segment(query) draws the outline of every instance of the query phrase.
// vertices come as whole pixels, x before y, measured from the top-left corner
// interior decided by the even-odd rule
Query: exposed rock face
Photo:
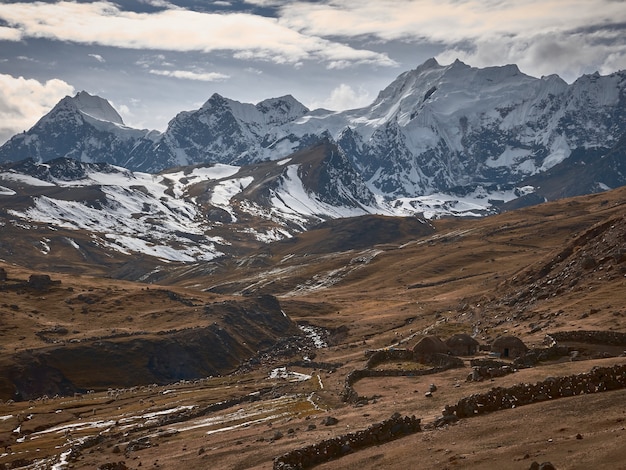
[[[111,387],[124,387],[155,383],[166,383],[228,373],[259,351],[274,346],[281,338],[302,334],[296,325],[282,313],[280,305],[274,296],[265,295],[254,299],[249,299],[239,302],[231,301],[208,307],[207,313],[219,315],[223,320],[205,327],[161,332],[154,334],[120,335],[110,338],[89,340],[20,353],[14,357],[13,366],[5,366],[1,373],[14,384],[16,396],[2,398],[29,399],[45,395],[66,395],[89,389],[99,390]]]

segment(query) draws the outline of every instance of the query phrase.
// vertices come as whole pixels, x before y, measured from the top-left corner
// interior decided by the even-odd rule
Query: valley
[[[158,282],[124,280],[107,275],[107,264],[57,265],[52,261],[42,270],[29,266],[27,249],[4,251],[1,316],[0,463],[5,468],[177,468],[188,464],[199,468],[276,469],[281,455],[356,432],[389,419],[396,414],[421,418],[421,430],[338,455],[315,468],[409,468],[418,460],[421,468],[529,468],[532,462],[550,462],[558,468],[619,468],[624,459],[624,389],[577,394],[442,422],[442,408],[496,387],[506,388],[626,364],[623,341],[626,292],[626,189],[620,188],[607,192],[550,202],[485,218],[429,220],[372,215],[329,221],[286,240],[251,248],[241,256],[190,263],[160,263]],[[431,334],[445,340],[458,332],[471,334],[482,348],[447,370],[433,369],[432,361],[390,359],[369,369],[368,354],[380,350],[393,357]],[[491,354],[489,346],[502,335],[515,335],[539,355],[525,364]],[[505,363],[507,373],[478,381],[465,380],[473,373],[472,360]],[[346,401],[346,378],[357,370],[373,371],[351,385],[359,399]],[[50,251],[59,261],[77,251],[71,244],[60,244]],[[546,334],[559,338],[555,355],[544,352],[550,344]],[[607,332],[591,334],[592,342],[579,332]]]
[[[366,107],[338,112],[307,108],[290,95],[246,104],[214,94],[198,109],[178,112],[164,132],[128,127],[108,100],[82,91],[62,99],[30,129],[12,137],[0,149],[0,468],[50,469],[89,468],[104,470],[195,467],[228,469],[375,468],[448,468],[536,468],[545,461],[560,469],[619,468],[626,457],[623,444],[626,352],[625,72],[583,75],[570,84],[555,75],[533,78],[514,65],[476,68],[457,60],[448,66],[431,59],[401,74]]]

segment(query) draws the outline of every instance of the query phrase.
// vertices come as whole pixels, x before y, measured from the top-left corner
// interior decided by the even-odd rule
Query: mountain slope
[[[241,167],[221,164],[179,168],[155,175],[131,171],[104,163],[86,163],[62,157],[42,164],[27,160],[0,166],[0,217],[4,226],[15,232],[13,244],[8,241],[0,245],[4,260],[29,255],[33,264],[37,258],[52,260],[66,250],[100,265],[107,258],[112,265],[126,264],[125,258],[141,254],[154,260],[123,275],[136,279],[154,270],[155,263],[205,261],[228,255],[236,255],[258,247],[265,242],[289,237],[325,220],[374,213],[391,213],[386,207],[379,205],[346,158],[332,142],[327,141],[280,161],[273,161]]]

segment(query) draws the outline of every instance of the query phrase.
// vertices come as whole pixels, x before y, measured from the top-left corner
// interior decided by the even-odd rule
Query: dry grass
[[[377,398],[363,407],[346,406],[339,398],[347,373],[365,365],[364,350],[391,346],[412,347],[424,333],[446,337],[459,332],[474,333],[482,344],[505,332],[521,336],[529,345],[539,345],[550,331],[585,329],[625,331],[626,281],[623,262],[609,256],[591,269],[574,271],[576,284],[548,284],[546,280],[576,266],[583,255],[593,253],[598,261],[604,248],[596,239],[580,244],[580,236],[597,224],[612,219],[618,228],[625,215],[626,188],[607,193],[551,203],[484,219],[434,221],[435,233],[417,233],[412,240],[404,231],[395,243],[328,253],[322,249],[329,229],[308,232],[302,244],[278,244],[240,261],[170,269],[162,279],[165,287],[124,282],[97,275],[90,277],[46,270],[62,284],[46,293],[5,289],[0,309],[1,361],[5,363],[17,352],[45,346],[37,332],[62,340],[85,339],[121,331],[154,334],[162,331],[207,325],[222,318],[201,316],[197,306],[244,299],[239,294],[271,293],[279,297],[283,309],[292,319],[334,330],[329,347],[317,351],[316,363],[335,363],[334,371],[292,367],[295,371],[312,375],[312,379],[300,382],[267,379],[270,370],[302,356],[269,358],[249,373],[211,379],[200,384],[182,384],[124,393],[114,400],[104,392],[43,402],[0,405],[0,438],[6,441],[24,416],[23,430],[33,431],[94,421],[113,422],[109,427],[72,430],[71,440],[105,431],[103,442],[83,452],[73,468],[95,468],[102,463],[125,460],[129,468],[180,468],[187,465],[201,468],[270,469],[274,456],[387,418],[395,412],[420,416],[429,423],[445,404],[490,387],[589,370],[594,365],[624,362],[623,358],[544,364],[490,382],[466,383],[467,368],[419,378],[363,379],[354,386],[359,394]],[[318,468],[412,468],[418,461],[421,468],[528,468],[533,460],[553,462],[559,468],[624,468],[624,391],[558,400],[482,416],[355,453]],[[246,402],[177,423],[153,428],[144,425],[151,418],[139,416],[185,406],[200,407],[263,390],[258,402]],[[0,463],[49,458],[69,449],[65,433],[49,432],[11,446],[13,454],[0,456]],[[573,253],[541,277],[536,274],[570,244]],[[149,435],[150,448],[123,453],[129,441]],[[32,270],[6,264],[10,279],[27,280]],[[626,249],[625,233],[605,250]],[[327,427],[320,420],[329,413],[339,419],[339,425]],[[192,306],[171,299],[166,290],[191,300]],[[432,398],[423,397],[430,382],[439,385]],[[88,369],[74,375],[74,381],[88,381]],[[407,367],[394,361],[380,367]],[[66,328],[67,334],[52,333],[53,328]],[[215,285],[215,293],[202,290]],[[210,425],[200,420],[215,419]],[[283,438],[273,439],[279,430]]]

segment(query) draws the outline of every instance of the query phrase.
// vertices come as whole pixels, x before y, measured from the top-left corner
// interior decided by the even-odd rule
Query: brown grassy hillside
[[[247,257],[169,269],[158,286],[50,272],[53,281],[62,281],[41,292],[20,284],[28,281],[31,269],[4,264],[9,279],[2,284],[1,364],[25,368],[43,365],[60,369],[50,347],[77,357],[77,362],[55,378],[59,393],[67,382],[88,384],[96,393],[54,398],[0,405],[0,438],[11,446],[0,458],[0,464],[58,462],[77,468],[180,468],[181,464],[205,468],[271,469],[274,458],[290,450],[361,429],[397,413],[422,417],[424,432],[355,452],[318,468],[409,468],[418,460],[421,468],[529,468],[532,461],[550,461],[558,468],[624,468],[624,390],[569,397],[482,415],[431,428],[443,406],[480,391],[588,371],[594,366],[621,365],[626,344],[564,343],[565,356],[551,357],[516,372],[480,382],[466,382],[471,364],[428,376],[372,377],[357,381],[353,389],[366,401],[348,404],[341,399],[347,374],[366,366],[366,350],[411,347],[424,335],[435,334],[444,339],[458,332],[470,333],[486,348],[498,335],[516,334],[530,347],[543,347],[546,334],[562,331],[595,330],[626,333],[626,187],[611,192],[554,202],[483,219],[445,219],[432,221],[432,227],[410,220],[366,220],[367,237],[359,238],[359,219],[334,222],[306,233],[291,242],[275,243]],[[213,324],[230,334],[246,363],[233,374],[224,375],[237,366],[231,359],[221,376],[197,380],[191,374],[165,386],[165,377],[148,386],[149,378],[182,364],[193,370],[195,359],[190,354],[168,364],[173,352],[157,357],[165,369],[151,368],[139,360],[147,350],[192,344],[197,338],[177,335],[208,330]],[[291,321],[320,328],[327,346],[318,350],[288,339],[299,332]],[[390,370],[427,366],[395,360],[380,366]],[[105,383],[93,363],[118,371]],[[269,374],[278,367],[304,375]],[[326,426],[321,419],[333,415],[339,423]],[[278,299],[279,307],[267,305],[269,293]],[[432,382],[438,386],[432,397],[424,397]],[[215,338],[195,350],[215,347]],[[4,374],[4,391],[13,386]],[[487,350],[476,357],[488,358]]]

